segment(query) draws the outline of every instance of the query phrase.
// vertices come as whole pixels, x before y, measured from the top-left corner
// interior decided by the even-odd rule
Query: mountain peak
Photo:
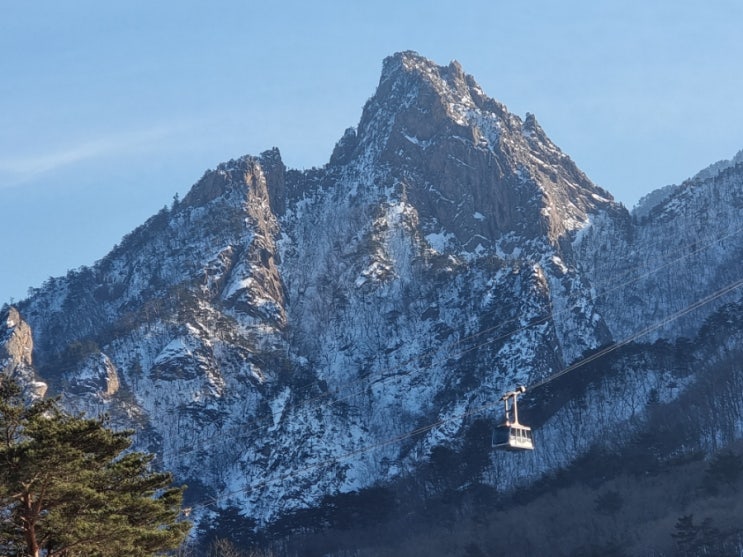
[[[589,213],[613,201],[610,194],[595,186],[550,140],[531,113],[524,120],[509,112],[503,104],[487,96],[472,76],[465,73],[458,61],[442,67],[413,51],[404,51],[385,58],[377,92],[366,104],[356,133],[347,132],[334,154],[333,163],[349,163],[355,160],[367,167],[396,169],[399,182],[406,182],[403,188],[422,216],[437,222],[464,242],[475,236],[491,243],[513,231],[533,238],[547,235],[551,241],[587,222]]]
[[[381,79],[384,80],[392,76],[397,72],[401,71],[409,73],[416,73],[420,75],[430,75],[434,74],[443,77],[465,80],[467,76],[463,71],[460,63],[453,59],[448,66],[440,66],[431,60],[414,51],[409,50],[396,53],[384,59]]]
[[[403,51],[386,58],[383,63],[383,68],[380,80],[378,94],[386,91],[385,83],[392,88],[396,85],[410,94],[421,92],[420,86],[424,85],[423,91],[431,90],[447,102],[466,105],[471,108],[482,107],[484,101],[488,100],[494,109],[497,105],[500,110],[505,110],[504,106],[486,97],[482,90],[473,77],[465,73],[459,61],[453,60],[446,66],[441,66],[413,51]]]

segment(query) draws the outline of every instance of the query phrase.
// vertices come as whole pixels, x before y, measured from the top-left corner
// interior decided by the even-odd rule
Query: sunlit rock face
[[[26,393],[30,398],[43,398],[48,387],[44,382],[36,380],[33,365],[32,355],[33,351],[33,337],[31,329],[15,307],[8,307],[0,311],[0,377],[10,377],[20,382],[24,385]]]
[[[413,476],[437,445],[459,449],[476,420],[496,420],[501,394],[519,384],[532,385],[554,376],[593,350],[622,341],[741,276],[739,223],[743,194],[740,166],[735,163],[666,192],[634,216],[593,183],[549,139],[531,114],[523,120],[486,94],[456,62],[442,67],[410,51],[386,58],[377,91],[364,107],[359,124],[342,136],[325,167],[303,171],[285,168],[278,149],[230,161],[206,172],[185,197],[132,231],[101,261],[46,282],[15,308],[6,308],[0,327],[0,362],[5,372],[61,395],[68,408],[93,414],[108,413],[116,424],[136,430],[137,447],[158,453],[157,463],[193,487],[196,512],[232,506],[264,525],[293,510],[315,506],[326,496]],[[575,459],[612,428],[616,444],[641,425],[648,398],[671,404],[696,378],[690,369],[669,371],[669,355],[650,347],[611,361],[596,381],[568,395],[538,390],[525,398],[522,418],[536,421],[538,450],[517,459],[489,453],[470,479],[504,488],[531,481]],[[635,340],[693,338],[716,307],[735,298],[735,291]],[[737,334],[721,327],[719,340],[734,346]]]

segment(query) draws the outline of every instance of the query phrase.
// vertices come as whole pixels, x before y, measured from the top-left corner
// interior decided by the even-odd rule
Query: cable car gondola
[[[505,422],[493,432],[492,447],[499,450],[513,451],[534,450],[534,445],[531,428],[527,426],[520,424],[518,420],[517,399],[518,395],[524,393],[526,389],[524,386],[520,386],[517,390],[505,393],[501,399],[504,403],[505,407]],[[513,414],[513,419],[511,419],[511,411]],[[509,400],[511,403],[509,408]]]

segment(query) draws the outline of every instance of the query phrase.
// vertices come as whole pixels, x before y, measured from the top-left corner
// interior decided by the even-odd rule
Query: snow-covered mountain
[[[681,185],[662,188],[656,196],[649,195],[636,207],[631,215],[619,218],[601,213],[594,216],[592,224],[581,231],[574,245],[583,273],[597,291],[596,303],[615,340],[631,335],[641,324],[652,325],[733,283],[743,277],[743,270],[741,234],[743,230],[743,160],[740,155],[731,161],[718,162]],[[712,301],[699,311],[685,315],[645,337],[645,341],[659,338],[674,339],[680,336],[694,337],[699,328],[700,319],[732,298],[723,297]]]
[[[704,323],[722,304],[741,299],[737,288],[679,316],[696,302],[741,278],[743,167],[738,160],[701,174],[630,213],[586,177],[549,139],[531,114],[523,120],[492,99],[454,62],[444,68],[410,51],[386,58],[377,91],[365,106],[358,126],[345,132],[324,168],[302,171],[285,168],[277,149],[225,163],[205,173],[186,196],[130,233],[102,261],[46,282],[24,301],[4,311],[0,331],[0,366],[23,379],[37,395],[62,392],[67,407],[92,413],[108,412],[116,423],[135,428],[138,447],[158,453],[158,463],[192,487],[192,503],[199,516],[230,507],[263,526],[294,510],[315,507],[327,496],[386,484],[414,474],[438,445],[458,449],[476,419],[500,420],[499,395],[519,384],[537,385],[611,343],[669,341],[707,331],[705,350],[719,341],[735,346],[739,333],[725,330],[714,340]],[[574,397],[545,385],[524,402],[538,427],[539,450],[523,455],[490,454],[471,479],[503,489],[533,480],[583,454],[612,428],[616,444],[641,426],[649,397],[671,405],[698,377],[692,371],[669,367],[661,353],[622,353]]]

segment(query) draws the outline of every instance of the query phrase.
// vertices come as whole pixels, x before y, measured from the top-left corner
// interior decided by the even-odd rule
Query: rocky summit
[[[285,168],[278,149],[224,163],[204,174],[187,195],[131,232],[100,261],[46,282],[0,316],[0,367],[25,382],[30,396],[61,395],[67,409],[111,416],[114,424],[136,430],[136,447],[156,453],[157,463],[187,485],[194,516],[207,526],[231,508],[259,531],[295,513],[319,507],[331,497],[416,478],[438,450],[468,456],[460,485],[487,485],[501,492],[530,484],[577,460],[595,446],[619,447],[652,425],[649,401],[675,409],[700,389],[712,363],[733,361],[741,340],[743,166],[739,158],[713,167],[682,184],[650,197],[631,213],[595,184],[549,139],[532,114],[522,119],[485,93],[457,62],[442,67],[410,51],[386,58],[376,93],[365,105],[358,125],[346,131],[324,167],[302,171]],[[502,419],[501,394],[526,384],[520,418],[534,427],[537,450],[519,455],[492,452],[487,432]],[[687,446],[712,451],[741,436],[743,411],[739,405],[688,440]],[[729,369],[732,377],[742,373],[738,362]]]

